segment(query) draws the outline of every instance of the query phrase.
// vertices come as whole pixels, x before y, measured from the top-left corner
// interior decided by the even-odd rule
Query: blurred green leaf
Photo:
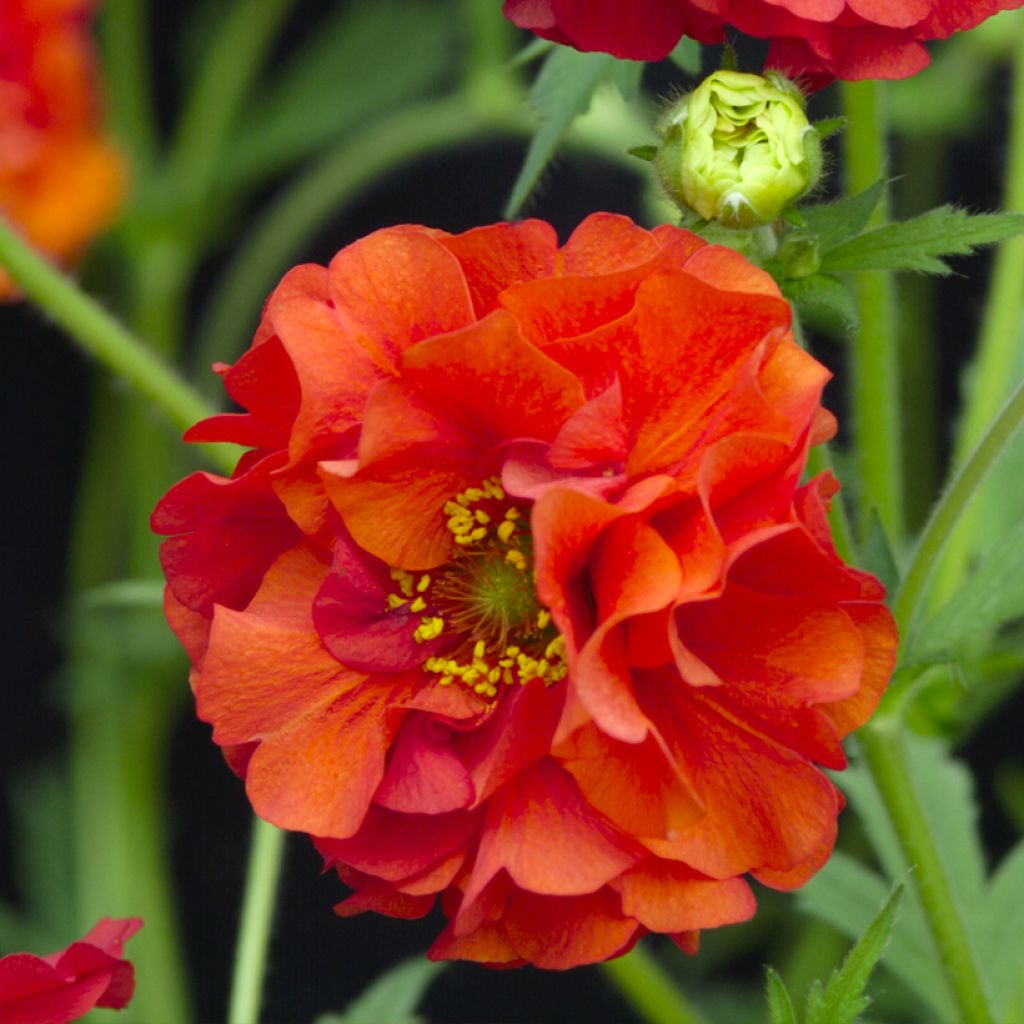
[[[406,959],[377,978],[340,1014],[328,1014],[318,1017],[315,1024],[411,1024],[420,1024],[422,1018],[415,1013],[415,1009],[430,985],[447,964],[427,960],[425,955]]]
[[[823,251],[831,249],[863,231],[881,198],[885,183],[879,181],[857,194],[830,203],[801,207],[799,211],[804,225],[817,236]]]
[[[272,176],[311,155],[355,126],[404,101],[425,98],[450,72],[455,45],[456,18],[439,16],[438,6],[403,0],[380,0],[372,4],[338,4],[335,12],[322,20],[290,57],[283,69],[266,84],[250,105],[235,138],[227,148],[219,183],[225,191]]]
[[[881,958],[891,937],[903,891],[903,886],[898,884],[892,891],[882,908],[873,919],[839,968],[832,973],[824,989],[812,987],[808,997],[805,1024],[853,1024],[872,1001],[865,994],[867,983],[875,967]]]
[[[31,944],[17,947],[45,953],[66,945],[67,936],[75,934],[78,924],[74,911],[73,875],[69,868],[67,853],[70,842],[71,803],[66,784],[55,767],[46,766],[24,772],[9,781],[15,841],[13,849],[14,873],[32,940]]]
[[[872,270],[900,270],[947,275],[952,271],[941,257],[956,255],[968,255],[978,247],[994,243],[1024,231],[1024,213],[996,213],[972,215],[961,209],[946,205],[905,221],[885,225],[852,238],[825,252],[822,258],[822,270],[828,272]]]
[[[771,1024],[798,1024],[792,1000],[783,980],[774,968],[768,967],[766,974],[766,983],[767,997]]]
[[[980,948],[985,975],[991,987],[995,1008],[1001,1019],[1009,1019],[1009,1004],[1024,975],[1024,944],[1020,940],[1020,908],[1024,907],[1024,840],[1005,857],[993,876],[983,901],[980,928]]]
[[[642,65],[637,62],[621,62],[610,56],[599,53],[582,53],[567,47],[556,47],[547,57],[530,91],[530,102],[539,117],[540,125],[530,144],[523,164],[503,214],[510,219],[516,216],[555,153],[558,145],[575,118],[586,111],[598,86],[613,76],[618,84],[628,86],[629,75],[639,73],[631,64],[642,70]]]
[[[900,574],[892,547],[877,510],[873,510],[870,516],[866,538],[860,550],[860,565],[879,579],[890,593],[894,592],[900,581]]]
[[[954,652],[959,645],[977,639],[1013,619],[1024,616],[1024,522],[1021,522],[996,546],[958,592],[932,617],[923,624],[910,638],[909,655],[923,660],[945,652]]]

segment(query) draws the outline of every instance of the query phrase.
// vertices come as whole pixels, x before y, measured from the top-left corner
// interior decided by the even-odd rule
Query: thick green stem
[[[601,964],[606,976],[648,1024],[709,1024],[707,1017],[688,1002],[668,974],[644,945],[638,944],[629,954]]]
[[[138,170],[151,162],[156,146],[156,136],[150,73],[152,65],[148,51],[148,4],[143,0],[106,0],[101,11],[101,39],[103,46],[103,69],[113,127],[120,144],[126,148]]]
[[[112,315],[34,251],[4,220],[0,217],[0,263],[29,298],[72,337],[111,371],[164,413],[176,427],[183,429],[214,412],[195,391]],[[235,460],[230,447],[205,445],[204,449],[217,464],[230,471]]]
[[[853,276],[861,323],[852,344],[850,364],[854,446],[861,480],[859,535],[863,539],[875,507],[894,547],[898,549],[903,535],[902,483],[901,470],[902,457],[899,372],[894,284],[890,273],[865,272]],[[844,165],[847,193],[857,193],[882,178],[886,172],[884,120],[880,108],[880,83],[867,81],[842,84],[842,96],[848,123],[844,138]]]
[[[181,690],[182,660],[163,629],[157,585],[152,601],[140,606],[133,594],[125,603],[106,606],[91,601],[97,590],[75,601],[67,675],[70,683],[70,777],[72,800],[70,859],[76,875],[76,911],[83,929],[102,916],[141,916],[147,925],[131,948],[140,979],[135,999],[125,1014],[126,1022],[185,1024],[192,1019],[188,1006],[183,959],[173,905],[164,813],[164,765]]]
[[[228,1017],[228,1024],[256,1024],[259,1018],[267,956],[270,939],[278,885],[283,859],[286,833],[259,819],[254,818],[245,892],[240,920]]]
[[[1024,381],[1022,381],[983,438],[957,473],[933,511],[921,535],[900,589],[894,601],[894,613],[904,637],[910,631],[927,595],[927,590],[938,563],[949,540],[994,464],[1024,423]]]
[[[900,743],[898,714],[879,714],[858,734],[868,765],[885,805],[907,862],[913,869],[912,876],[944,974],[964,1024],[995,1024],[964,922],[910,779],[909,768]]]
[[[965,379],[965,408],[956,433],[952,462],[955,468],[963,463],[1004,400],[1014,375],[1024,312],[1024,235],[1003,241],[997,252],[987,297],[975,360]],[[1005,210],[1024,211],[1024,29],[1022,25],[1016,44],[1013,65],[1013,81],[1004,200]],[[960,584],[976,547],[975,525],[978,512],[976,508],[966,515],[950,542],[937,576],[934,598],[939,603],[950,596]]]
[[[196,362],[196,379],[205,380],[211,361],[233,358],[255,325],[255,315],[263,298],[309,236],[358,192],[376,182],[392,168],[433,151],[523,127],[514,114],[499,118],[459,96],[415,104],[379,121],[340,144],[291,185],[267,211],[241,247],[200,324]]]

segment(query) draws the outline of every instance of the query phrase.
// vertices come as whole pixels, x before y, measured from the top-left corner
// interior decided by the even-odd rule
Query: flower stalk
[[[964,1024],[995,1024],[972,946],[918,798],[911,783],[908,764],[900,741],[901,721],[900,716],[878,714],[858,735],[869,768],[880,793],[907,862],[912,866],[914,881],[945,977]]]
[[[625,956],[604,962],[601,966],[607,978],[648,1024],[710,1024],[709,1019],[688,1001],[646,945],[639,943]]]
[[[182,430],[213,411],[189,385],[111,314],[29,246],[4,219],[0,217],[0,263],[25,293],[80,345],[166,415],[175,426]],[[235,461],[227,447],[204,445],[204,449],[213,462],[229,471]]]
[[[854,444],[861,480],[860,512],[857,524],[860,538],[865,535],[872,511],[876,508],[895,550],[899,549],[903,535],[902,456],[899,374],[894,285],[892,274],[872,271],[859,273],[853,278],[861,322],[851,347],[851,377]],[[883,90],[877,82],[843,82],[842,95],[847,120],[843,153],[847,193],[856,194],[880,180],[885,173],[885,123],[881,107]],[[875,216],[885,217],[884,202]]]
[[[267,957],[271,936],[278,884],[284,857],[286,833],[261,819],[253,818],[250,853],[236,948],[236,953],[227,1024],[251,1024],[259,1019]]]

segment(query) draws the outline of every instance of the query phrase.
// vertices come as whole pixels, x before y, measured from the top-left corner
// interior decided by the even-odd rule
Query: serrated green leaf
[[[297,48],[283,68],[260,91],[250,104],[219,170],[220,185],[227,191],[282,171],[317,151],[355,126],[402,101],[431,94],[449,72],[457,20],[441,17],[431,5],[393,0],[379,0],[375,3],[338,5]]]
[[[1024,907],[1024,841],[1021,841],[1004,859],[990,881],[983,903],[980,927],[980,963],[991,990],[998,1019],[1009,1019],[1008,1004],[1014,993],[1014,988],[1024,976],[1024,945],[1019,941],[1020,925],[1019,916],[1014,909]]]
[[[340,1014],[328,1014],[319,1016],[314,1024],[383,1024],[420,1024],[422,1019],[414,1012],[426,991],[447,964],[428,960],[423,956],[407,958],[377,978]]]
[[[845,959],[841,967],[834,971],[819,998],[813,1001],[809,996],[805,1024],[853,1024],[870,1003],[865,991],[870,976],[882,957],[891,937],[904,888],[898,884]]]
[[[702,48],[696,40],[684,36],[670,54],[669,59],[685,72],[695,76],[700,75],[702,68]]]
[[[889,883],[842,851],[835,851],[824,867],[798,894],[798,905],[801,910],[831,925],[851,939],[855,939],[867,929],[878,907],[885,899],[890,887]],[[903,982],[929,1009],[929,1018],[935,1022],[952,1021],[956,1016],[937,966],[923,916],[912,893],[907,893],[884,965],[886,969]]]
[[[658,147],[653,145],[634,146],[626,150],[628,154],[635,157],[649,162],[654,160],[658,151]]]
[[[593,92],[611,73],[616,62],[614,57],[600,53],[582,53],[567,47],[557,47],[547,57],[530,91],[530,102],[539,115],[540,125],[529,146],[524,162],[505,208],[504,216],[510,220],[516,216],[554,154],[558,144],[575,118],[588,110]]]
[[[766,974],[766,990],[770,1019],[770,1024],[798,1024],[793,1002],[782,978],[774,968],[768,967]]]
[[[856,195],[825,204],[801,207],[805,225],[818,236],[824,253],[862,232],[883,195],[884,183],[879,181]]]
[[[931,618],[920,627],[911,638],[909,654],[922,660],[944,652],[955,652],[958,646],[981,637],[1009,621],[1024,615],[1024,522],[1021,522],[998,544],[956,594]]]
[[[906,221],[894,223],[863,233],[827,251],[822,258],[822,270],[832,272],[868,270],[902,270],[945,275],[952,272],[942,257],[971,254],[975,248],[997,242],[1024,231],[1024,214],[1002,213],[972,215],[963,210],[946,205]]]
[[[846,285],[838,279],[830,275],[817,273],[808,277],[792,280],[785,280],[782,284],[782,293],[802,311],[812,316],[817,313],[824,313],[838,317],[846,327],[852,329],[856,327],[859,319],[856,301]]]

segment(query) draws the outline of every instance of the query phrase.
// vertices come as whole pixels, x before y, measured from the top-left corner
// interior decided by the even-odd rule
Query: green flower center
[[[392,610],[405,606],[420,617],[413,636],[420,644],[447,635],[453,640],[451,653],[425,659],[423,670],[438,677],[440,685],[462,684],[488,700],[496,698],[500,685],[526,684],[537,677],[550,686],[567,675],[564,641],[551,621],[551,614],[538,598],[534,581],[532,541],[525,512],[509,501],[497,478],[489,478],[478,487],[468,488],[443,506],[458,555],[439,570],[417,576],[399,568],[390,570],[400,593],[389,595],[388,602]]]

